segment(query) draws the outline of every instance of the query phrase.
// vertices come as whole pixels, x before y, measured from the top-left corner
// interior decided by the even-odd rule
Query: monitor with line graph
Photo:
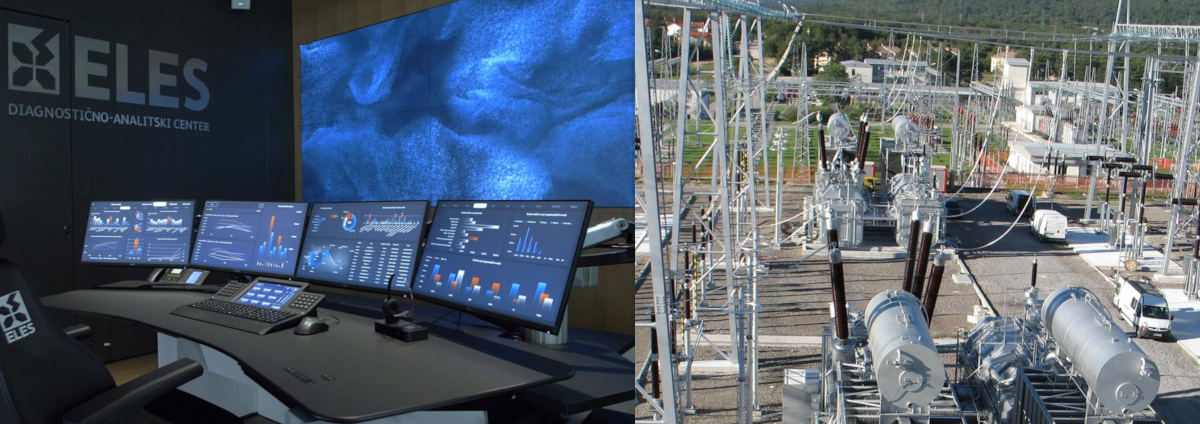
[[[313,203],[296,274],[300,278],[316,283],[381,292],[385,290],[390,276],[395,275],[392,288],[402,293],[407,291],[420,249],[420,243],[425,225],[425,214],[429,203],[425,201],[393,201],[389,202]]]
[[[128,202],[102,201],[92,202],[87,223],[81,261],[85,263],[163,266],[189,264],[195,201],[176,201],[132,201]]]
[[[590,217],[592,201],[459,201],[443,200],[438,203],[413,284],[413,291],[419,298],[532,329],[557,333],[574,278],[575,264],[579,256]]]
[[[308,212],[308,203],[237,201],[205,201],[202,216],[193,251],[191,264],[201,267],[234,271],[256,275],[293,276]]]

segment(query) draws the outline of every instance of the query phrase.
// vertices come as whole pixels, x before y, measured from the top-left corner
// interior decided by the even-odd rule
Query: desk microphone
[[[401,322],[401,318],[412,313],[411,309],[405,313],[400,312],[400,302],[392,298],[392,286],[394,282],[395,274],[391,274],[386,291],[387,297],[383,304],[384,319],[375,321],[375,332],[406,342],[424,340],[428,338],[428,327],[408,320]]]

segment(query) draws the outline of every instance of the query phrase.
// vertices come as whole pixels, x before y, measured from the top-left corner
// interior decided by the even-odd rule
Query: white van
[[[1066,242],[1066,238],[1068,222],[1067,218],[1058,211],[1048,210],[1037,210],[1034,214],[1031,222],[1030,231],[1042,241]]]
[[[1123,275],[1118,277],[1119,286],[1114,301],[1119,311],[1119,316],[1131,324],[1135,329],[1137,336],[1162,339],[1169,339],[1173,318],[1165,297],[1161,292],[1142,277],[1127,277]]]
[[[1010,190],[1006,198],[1006,209],[1014,216],[1021,214],[1023,209],[1025,215],[1033,214],[1037,209],[1037,203],[1036,196],[1024,190]],[[1026,202],[1030,203],[1028,207],[1024,207]]]

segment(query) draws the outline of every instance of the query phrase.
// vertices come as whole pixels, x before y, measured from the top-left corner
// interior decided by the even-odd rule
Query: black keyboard
[[[188,318],[219,326],[245,331],[262,335],[296,326],[305,315],[316,316],[316,309],[323,299],[325,295],[300,291],[278,310],[239,303],[235,301],[250,285],[238,282],[231,282],[222,288],[211,298],[180,306],[171,312],[172,315]],[[264,280],[280,284],[298,285],[303,288],[308,284],[281,280],[260,278],[255,281]]]
[[[296,317],[297,314],[270,309],[210,298],[190,305],[190,307],[224,314],[237,317],[249,319],[262,322],[272,324],[287,320]]]

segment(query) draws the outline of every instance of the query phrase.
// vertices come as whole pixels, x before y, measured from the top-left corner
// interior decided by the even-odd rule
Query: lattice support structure
[[[698,8],[684,7],[684,22],[690,22],[695,11],[708,15],[701,43],[712,43],[713,69],[710,74],[692,68],[700,48],[690,36],[679,39],[680,61],[653,60],[641,51],[646,63],[668,63],[675,79],[656,78],[654,67],[639,65],[638,85],[649,94],[639,94],[638,116],[643,176],[640,206],[645,214],[651,261],[647,282],[654,286],[653,320],[638,323],[638,328],[654,332],[654,353],[647,357],[634,384],[655,413],[650,422],[676,422],[695,409],[691,397],[691,371],[702,358],[707,365],[727,369],[736,381],[738,423],[752,423],[758,414],[757,284],[765,272],[759,263],[759,250],[772,244],[760,242],[760,209],[771,209],[777,220],[786,204],[782,198],[783,150],[797,151],[796,141],[807,140],[807,124],[797,124],[792,138],[779,136],[768,100],[776,85],[768,83],[768,70],[763,63],[761,16],[729,13],[751,9],[722,7],[718,12],[711,1]],[[707,330],[715,319],[726,322],[727,333],[717,336]],[[646,38],[653,35],[643,27],[637,34],[639,47],[658,44]],[[797,99],[797,106],[806,111],[808,97]],[[727,338],[727,343],[711,343],[714,337]],[[697,160],[691,152],[703,151]]]
[[[1180,230],[1187,226],[1181,224],[1183,206],[1180,201],[1185,195],[1185,189],[1190,186],[1195,187],[1197,182],[1196,173],[1190,171],[1188,167],[1195,162],[1193,158],[1196,154],[1195,141],[1196,135],[1195,122],[1197,110],[1197,102],[1200,102],[1200,66],[1192,65],[1190,69],[1192,78],[1188,91],[1187,112],[1184,118],[1184,126],[1182,139],[1175,154],[1175,167],[1173,171],[1175,182],[1172,193],[1171,218],[1168,225],[1168,232],[1164,252],[1167,256],[1159,270],[1160,275],[1168,275],[1171,262],[1170,257]],[[1200,230],[1196,236],[1200,238]],[[1192,198],[1197,197],[1193,193]]]
[[[973,79],[969,87],[910,84],[829,83],[800,78],[775,80],[763,64],[762,19],[801,21],[806,18],[789,7],[774,9],[743,0],[643,0],[638,6],[635,20],[638,59],[636,68],[639,162],[642,172],[637,204],[645,215],[649,261],[638,277],[653,286],[653,304],[647,320],[637,322],[638,331],[649,331],[653,347],[639,362],[635,385],[640,400],[654,411],[646,423],[677,423],[696,410],[691,394],[691,370],[701,362],[722,362],[736,380],[738,423],[751,423],[759,410],[757,286],[766,273],[759,263],[761,248],[780,248],[790,240],[778,227],[764,229],[760,210],[769,210],[776,223],[800,210],[784,198],[783,181],[811,183],[811,132],[808,105],[813,96],[855,96],[857,101],[881,103],[888,119],[895,113],[918,113],[932,116],[945,109],[954,114],[950,154],[954,183],[990,187],[997,176],[989,175],[988,166],[1003,166],[997,136],[977,142],[974,134],[1000,133],[1000,122],[1013,120],[1020,93],[1010,86],[984,84]],[[1200,96],[1200,75],[1192,60],[1186,79],[1187,100],[1157,93],[1131,102],[1130,73],[1114,74],[1114,68],[1130,69],[1130,43],[1148,41],[1200,41],[1200,27],[1117,24],[1110,35],[1079,38],[1109,43],[1102,90],[1066,81],[1051,82],[1062,98],[1069,93],[1076,99],[1079,112],[1068,114],[1065,105],[1058,104],[1054,127],[1071,123],[1081,130],[1084,142],[1095,140],[1098,149],[1110,139],[1136,139],[1133,151],[1146,163],[1169,145],[1175,153],[1173,198],[1180,199],[1200,181],[1190,167],[1197,155],[1193,125]],[[646,29],[642,8],[648,4],[684,9],[684,34],[678,41],[657,39],[663,32]],[[776,127],[769,101],[776,94],[785,94],[797,110],[797,122]],[[892,28],[894,32],[912,37],[914,49],[943,35],[907,28]],[[1184,228],[1180,206],[1174,207],[1167,246],[1168,252]],[[713,71],[702,71],[693,65],[705,43],[712,46]],[[689,37],[693,14],[707,17],[700,39]],[[1148,58],[1149,63],[1144,81],[1156,81],[1159,57]],[[1101,216],[1128,219],[1107,203],[1100,203]],[[1165,136],[1160,129],[1179,121],[1184,135]],[[678,51],[678,57],[650,57],[654,47],[664,52]],[[1129,125],[1134,107],[1145,122]],[[1088,217],[1096,190],[1094,181],[1089,188]],[[791,155],[791,172],[784,167],[786,153]],[[806,57],[805,46],[797,46],[797,56]],[[964,178],[979,163],[971,181]],[[1057,73],[1066,75],[1066,59]],[[1155,92],[1152,84],[1139,91]]]
[[[635,87],[639,160],[646,176],[643,180],[644,194],[639,197],[641,207],[647,212],[646,225],[651,254],[648,266],[649,278],[654,293],[652,311],[649,322],[637,323],[638,327],[648,328],[651,334],[652,352],[644,361],[644,365],[635,377],[634,385],[640,400],[649,403],[654,412],[651,423],[678,423],[679,413],[676,362],[673,343],[670,337],[674,310],[671,300],[673,294],[668,290],[666,268],[663,260],[662,223],[660,217],[658,166],[656,162],[658,147],[656,141],[662,138],[656,131],[656,117],[651,111],[652,88],[650,84],[648,64],[646,29],[643,23],[643,6],[639,3],[635,8],[635,54],[643,60],[635,60]],[[651,388],[647,390],[647,380]]]
[[[1111,38],[1150,41],[1180,41],[1191,42],[1200,41],[1200,26],[1176,25],[1132,24],[1116,24],[1113,32],[1110,36]]]

